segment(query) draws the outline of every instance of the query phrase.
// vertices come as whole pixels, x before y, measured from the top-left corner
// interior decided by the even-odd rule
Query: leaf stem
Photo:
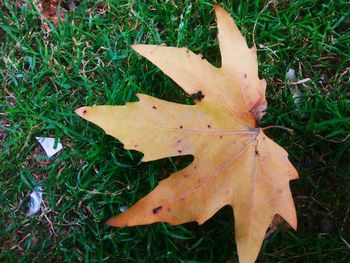
[[[294,131],[291,129],[283,126],[275,125],[270,125],[272,126],[268,126],[261,129],[264,131],[268,129],[275,128],[277,128],[282,129],[286,131],[292,135],[294,134]]]

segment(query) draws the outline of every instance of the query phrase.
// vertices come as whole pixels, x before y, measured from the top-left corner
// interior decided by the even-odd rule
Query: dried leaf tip
[[[85,107],[81,107],[75,110],[74,112],[81,117],[85,118],[83,117],[87,112],[87,107],[83,106]]]
[[[214,10],[217,15],[219,12],[224,12],[226,15],[227,11],[216,3],[212,6],[214,6]]]
[[[108,220],[105,224],[109,226],[114,226],[116,227],[121,226],[115,222],[114,218],[112,218]]]

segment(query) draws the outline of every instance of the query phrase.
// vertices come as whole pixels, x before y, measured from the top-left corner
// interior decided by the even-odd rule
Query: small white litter
[[[293,94],[293,100],[295,105],[297,109],[300,109],[302,105],[302,93],[300,89],[296,86],[293,88],[290,86],[291,93]],[[286,76],[289,80],[289,83],[294,83],[298,82],[298,80],[295,73],[295,70],[290,68],[290,70],[289,68],[286,74]]]
[[[119,206],[119,211],[122,213],[126,211],[128,208],[128,206],[121,206],[120,208]]]
[[[290,81],[291,82],[297,82],[297,79],[295,74],[295,70],[290,68],[286,74],[286,76]]]
[[[42,190],[41,186],[36,186],[30,195],[29,206],[28,204],[29,210],[27,216],[31,217],[37,213],[40,209],[41,208],[42,196]]]
[[[61,143],[59,138],[56,145],[55,144],[55,138],[43,137],[35,137],[36,139],[41,145],[49,158],[56,154],[57,152],[61,151],[63,147]],[[54,147],[55,146],[57,147]]]
[[[301,90],[299,88],[295,88],[292,92],[293,95],[293,99],[295,104],[298,109],[300,109],[302,106],[303,99]]]

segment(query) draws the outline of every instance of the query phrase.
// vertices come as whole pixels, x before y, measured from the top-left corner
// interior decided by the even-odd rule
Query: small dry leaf
[[[288,159],[287,152],[265,135],[262,129],[256,125],[265,112],[267,105],[265,95],[266,81],[258,78],[258,65],[255,47],[250,49],[229,14],[219,6],[215,6],[218,26],[218,35],[223,67],[217,68],[211,65],[203,56],[194,54],[189,49],[151,45],[133,45],[134,50],[151,61],[170,77],[189,94],[200,94],[201,99],[197,100],[195,105],[183,105],[165,101],[138,93],[139,101],[121,106],[108,106],[82,107],[75,111],[81,117],[102,127],[106,132],[123,142],[125,148],[143,152],[145,162],[171,156],[194,155],[194,161],[188,166],[160,182],[154,190],[126,211],[108,221],[109,225],[121,227],[149,224],[156,222],[167,222],[173,225],[196,221],[201,225],[225,205],[231,205],[234,210],[236,240],[240,262],[254,262],[258,254],[267,229],[276,213],[280,215],[295,229],[297,225],[295,209],[289,186],[289,181],[297,178],[297,172]]]
[[[58,25],[58,21],[62,21],[60,22],[64,23],[64,9],[62,8],[61,7],[60,12],[58,11],[59,5],[59,1],[55,0],[45,0],[42,4],[42,13],[45,18],[50,20],[54,25]]]

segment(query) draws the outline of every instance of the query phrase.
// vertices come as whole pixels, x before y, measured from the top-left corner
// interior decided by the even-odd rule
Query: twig
[[[300,80],[296,82],[289,82],[284,84],[293,85],[297,85],[305,83],[309,81],[311,81],[311,79],[310,78],[307,78]]]
[[[341,235],[340,239],[346,244],[349,249],[350,249],[350,245]]]
[[[332,139],[328,139],[320,135],[316,134],[315,136],[322,139],[322,140],[335,143],[340,143],[345,142],[348,138],[349,140],[350,134],[350,132],[344,139],[340,140]]]
[[[257,22],[259,20],[260,16],[267,8],[271,3],[275,1],[276,0],[271,0],[269,1],[268,1],[261,11],[259,13],[255,21],[253,28],[252,39],[253,37],[253,45],[256,46],[255,41],[255,34]]]
[[[294,131],[291,129],[283,126],[275,125],[270,125],[272,126],[263,127],[262,129],[263,131],[269,129],[273,128],[277,128],[282,129],[288,132],[292,135],[294,134]]]

